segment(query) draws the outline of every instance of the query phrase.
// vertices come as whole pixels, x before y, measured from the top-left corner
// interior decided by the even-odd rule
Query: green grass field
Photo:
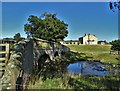
[[[99,60],[104,63],[115,64],[120,64],[120,56],[118,55],[110,54],[110,51],[111,45],[67,45],[71,50],[72,51],[76,52],[83,53],[82,56],[87,56],[88,58],[88,60]]]
[[[104,53],[102,52],[109,53],[110,51],[111,45],[67,45],[72,51],[83,52],[91,52],[95,53],[93,52],[98,53]]]

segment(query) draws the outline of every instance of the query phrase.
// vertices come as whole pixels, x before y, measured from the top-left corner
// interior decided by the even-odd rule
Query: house
[[[102,41],[103,40],[99,41],[98,40],[98,44],[103,45],[108,44],[106,40]]]
[[[96,36],[91,34],[86,34],[82,37],[81,37],[77,40],[71,40],[63,41],[60,43],[65,44],[72,44],[79,45],[81,44],[88,45],[86,44],[90,45],[94,45],[98,44],[98,40]]]
[[[85,44],[92,45],[96,45],[98,42],[98,40],[96,36],[91,34],[85,34],[84,36],[79,38],[79,42],[82,44],[87,45]]]
[[[64,44],[73,44],[78,45],[79,43],[79,41],[77,40],[67,40],[61,43]]]

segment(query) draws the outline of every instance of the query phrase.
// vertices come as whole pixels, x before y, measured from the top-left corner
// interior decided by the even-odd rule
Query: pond
[[[67,69],[68,73],[71,73],[85,75],[90,75],[103,76],[109,73],[110,71],[106,69],[105,69],[107,65],[108,67],[108,65],[100,63],[101,62],[96,62],[82,61],[78,61],[80,62],[73,63],[68,65]]]

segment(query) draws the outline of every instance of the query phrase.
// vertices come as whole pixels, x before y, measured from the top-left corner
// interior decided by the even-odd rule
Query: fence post
[[[6,44],[6,55],[5,59],[6,57],[5,61],[6,59],[5,63],[6,65],[9,59],[9,55],[10,51],[9,48],[9,44]]]

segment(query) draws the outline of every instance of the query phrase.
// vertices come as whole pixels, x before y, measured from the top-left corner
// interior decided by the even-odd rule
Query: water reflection
[[[92,75],[101,76],[105,75],[109,73],[109,70],[107,70],[106,71],[105,66],[108,66],[99,62],[91,62],[85,61],[81,61],[79,62],[78,62],[71,64],[67,67],[68,72],[71,73],[85,75]]]

